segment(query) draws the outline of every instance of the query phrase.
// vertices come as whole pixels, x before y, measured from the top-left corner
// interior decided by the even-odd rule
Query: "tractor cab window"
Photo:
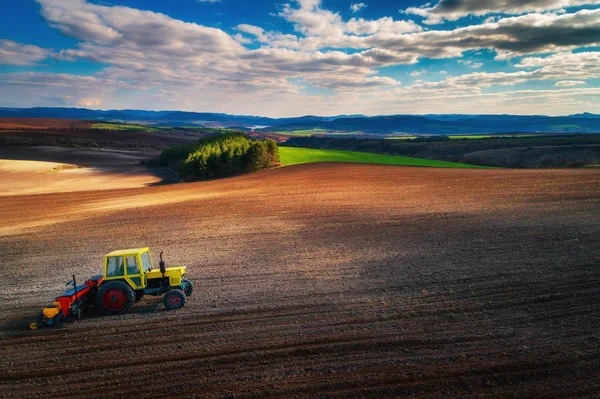
[[[149,253],[147,250],[146,252],[142,253],[140,257],[141,257],[142,266],[143,272],[146,272],[152,269],[152,265]]]
[[[120,256],[116,256],[112,257],[108,257],[107,262],[107,266],[106,277],[118,277],[124,275],[124,269],[123,258]]]
[[[136,256],[132,256],[126,256],[126,260],[127,272],[128,275],[136,274],[140,274],[139,268],[137,262]]]

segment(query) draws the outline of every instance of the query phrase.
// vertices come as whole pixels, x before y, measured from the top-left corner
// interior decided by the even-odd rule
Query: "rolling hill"
[[[600,133],[600,116],[588,113],[568,116],[553,117],[536,115],[532,116],[522,115],[405,115],[368,116],[358,115],[318,116],[311,115],[289,118],[271,118],[259,116],[235,115],[220,113],[205,113],[181,111],[109,110],[94,110],[79,108],[42,108],[25,109],[9,108],[0,108],[0,117],[19,118],[62,118],[98,121],[134,122],[156,126],[185,126],[230,127],[259,130],[265,132],[285,132],[316,129],[337,132],[358,132],[384,135],[392,133],[403,133],[437,135],[463,134],[533,132],[556,133]]]

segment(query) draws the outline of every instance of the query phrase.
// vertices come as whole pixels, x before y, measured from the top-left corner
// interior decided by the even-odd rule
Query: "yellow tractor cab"
[[[192,294],[193,288],[191,281],[184,278],[186,266],[166,267],[160,252],[159,269],[154,269],[152,265],[149,248],[138,248],[113,251],[104,256],[104,275],[97,292],[95,306],[100,313],[107,314],[117,314],[126,312],[146,294],[157,296],[164,294],[163,303],[167,309],[178,309],[185,305],[187,297]]]

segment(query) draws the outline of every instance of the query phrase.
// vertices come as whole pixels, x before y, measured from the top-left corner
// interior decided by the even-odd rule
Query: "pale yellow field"
[[[161,179],[151,174],[145,167],[133,167],[125,171],[120,170],[102,169],[91,167],[80,167],[76,165],[50,162],[15,160],[0,160],[0,196],[68,192],[142,187],[152,184],[158,183]]]

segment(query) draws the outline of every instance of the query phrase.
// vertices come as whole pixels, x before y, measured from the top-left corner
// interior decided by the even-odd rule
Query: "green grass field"
[[[411,166],[454,168],[485,168],[480,166],[458,163],[433,160],[400,156],[385,155],[370,153],[336,150],[327,150],[287,147],[279,147],[280,155],[280,160],[283,165],[290,165],[319,162],[349,162],[390,165]]]

